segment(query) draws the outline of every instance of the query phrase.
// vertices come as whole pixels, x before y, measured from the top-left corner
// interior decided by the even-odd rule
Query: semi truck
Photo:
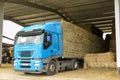
[[[64,22],[60,21],[55,21],[51,22],[47,22],[43,24],[38,24],[26,27],[25,27],[17,33],[15,37],[14,52],[14,70],[17,71],[22,71],[25,73],[37,72],[41,73],[44,72],[48,75],[53,75],[60,71],[69,69],[74,70],[75,70],[79,69],[81,60],[81,58],[79,55],[75,55],[75,53],[71,53],[68,51],[74,51],[70,49],[74,47],[76,50],[77,48],[78,47],[72,44],[68,44],[68,43],[72,43],[69,39],[72,35],[71,36],[67,35],[65,35],[65,33],[69,34],[71,32],[66,31],[67,27],[66,29],[64,25],[62,24],[64,23],[70,23],[63,21]],[[73,36],[76,35],[73,32]],[[68,45],[69,46],[65,48],[66,45]],[[77,42],[76,44],[78,44]]]

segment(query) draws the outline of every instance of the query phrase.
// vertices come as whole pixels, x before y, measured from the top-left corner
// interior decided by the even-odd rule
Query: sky
[[[17,32],[21,30],[23,27],[13,22],[8,20],[4,20],[3,25],[3,35],[10,38],[14,39],[15,36]],[[13,44],[14,42],[5,38],[4,39],[3,37],[2,42],[7,43]]]

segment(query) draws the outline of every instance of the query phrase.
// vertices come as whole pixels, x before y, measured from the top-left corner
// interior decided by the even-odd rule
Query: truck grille
[[[20,51],[19,54],[20,57],[31,57],[33,55],[33,51]]]
[[[21,68],[31,68],[31,66],[21,66]]]
[[[30,64],[32,62],[28,61],[21,61],[21,63],[25,63]]]
[[[30,63],[32,62],[30,61],[21,61],[20,64],[21,62],[21,66],[19,67],[24,68],[31,68]]]

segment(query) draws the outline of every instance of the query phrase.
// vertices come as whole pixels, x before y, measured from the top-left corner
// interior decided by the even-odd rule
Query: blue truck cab
[[[24,28],[16,34],[15,38],[14,53],[14,70],[19,71],[23,71],[24,73],[35,72],[46,72],[48,76],[49,75],[52,75],[59,71],[61,68],[60,66],[62,62],[66,61],[66,59],[62,59],[62,27],[59,21],[54,21],[56,22],[48,22],[43,24],[39,24],[31,26],[26,27]],[[69,63],[67,58],[68,65],[72,63],[71,62]],[[62,67],[65,67],[67,65],[62,65]]]

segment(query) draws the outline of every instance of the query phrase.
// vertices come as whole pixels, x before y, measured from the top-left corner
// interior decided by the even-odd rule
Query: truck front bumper
[[[45,68],[42,61],[40,60],[17,60],[17,58],[14,62],[14,70],[18,71],[31,72],[45,72]]]

